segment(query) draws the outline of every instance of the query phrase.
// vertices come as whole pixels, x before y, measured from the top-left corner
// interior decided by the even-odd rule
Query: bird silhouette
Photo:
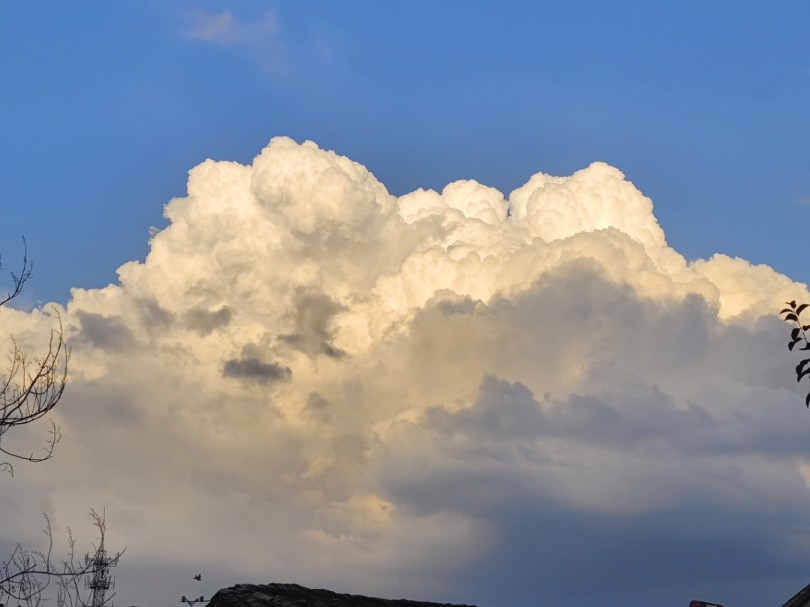
[[[197,573],[199,574],[194,575],[194,579],[198,581],[202,580],[201,579],[201,574]]]

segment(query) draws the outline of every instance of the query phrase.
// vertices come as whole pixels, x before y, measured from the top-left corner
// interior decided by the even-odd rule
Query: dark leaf
[[[810,393],[808,393],[808,395],[806,397],[806,405],[809,410],[810,408]]]
[[[803,331],[807,331],[810,330],[810,325],[803,325],[802,328]]]
[[[802,341],[802,338],[797,338],[799,339],[795,339],[788,344],[788,347],[790,351],[792,351],[796,345],[798,343]],[[810,349],[810,345],[806,345],[805,348],[800,348],[804,350]]]
[[[795,369],[797,376],[797,382],[801,381],[802,378],[806,375],[810,375],[810,367],[808,367],[808,363],[810,363],[810,359],[804,359],[797,365]]]
[[[793,313],[789,313],[791,314],[787,314],[784,319],[786,321],[798,321],[798,317]]]
[[[790,307],[795,309],[796,307],[796,301],[794,300],[789,301],[791,302],[786,302]]]
[[[794,341],[800,339],[800,328],[797,327],[793,329],[792,328],[791,337]]]
[[[780,311],[780,314],[790,313],[794,311],[793,310],[789,308],[785,308]]]
[[[800,315],[802,311],[808,307],[810,307],[810,304],[802,303],[804,304],[799,305],[797,309],[796,310],[796,314],[799,315]]]

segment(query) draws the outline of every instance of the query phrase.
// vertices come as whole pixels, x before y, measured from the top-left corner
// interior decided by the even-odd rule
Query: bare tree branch
[[[5,371],[0,376],[0,452],[10,458],[32,462],[41,462],[51,458],[55,447],[61,437],[59,428],[53,421],[44,448],[39,452],[21,452],[7,448],[2,443],[4,435],[14,428],[32,423],[47,415],[59,402],[66,386],[70,351],[64,340],[64,332],[61,318],[57,312],[58,327],[50,331],[47,350],[43,356],[30,356],[15,339],[11,339]],[[22,265],[19,274],[11,273],[12,288],[0,302],[0,307],[20,295],[25,284],[31,277],[32,265],[28,258],[27,246],[23,238],[24,250]],[[0,461],[0,471],[6,471],[13,475],[13,465],[7,461]]]
[[[12,339],[5,372],[0,378],[0,452],[10,457],[31,462],[41,462],[51,458],[55,447],[61,437],[59,427],[51,421],[50,435],[43,450],[38,454],[34,452],[22,453],[8,449],[2,443],[5,434],[14,428],[32,423],[47,415],[57,404],[61,398],[67,383],[68,365],[71,353],[65,343],[61,319],[57,313],[58,328],[51,331],[47,350],[43,357],[31,357],[21,348],[16,340]],[[0,469],[4,468],[13,474],[13,466],[8,462],[0,462]]]
[[[23,236],[22,240],[24,249],[21,272],[18,275],[11,271],[10,274],[12,281],[12,289],[6,295],[4,299],[0,299],[0,306],[4,305],[13,299],[20,295],[26,282],[32,277],[33,263],[28,260],[27,242]]]
[[[57,607],[105,607],[115,594],[108,597],[107,592],[115,585],[108,568],[116,566],[122,553],[109,556],[105,549],[106,519],[91,509],[90,515],[99,534],[97,546],[81,560],[76,558],[76,543],[72,531],[68,528],[68,551],[66,559],[58,562],[53,558],[53,532],[49,518],[45,516],[45,527],[42,532],[48,537],[45,550],[30,550],[17,543],[7,559],[0,563],[0,607],[13,598],[20,607],[41,607],[48,598],[47,588],[54,582]],[[0,371],[0,454],[16,459],[31,462],[40,462],[50,459],[61,436],[59,428],[52,420],[48,438],[41,452],[21,452],[2,444],[3,438],[13,429],[33,423],[45,417],[59,402],[66,386],[70,351],[65,342],[62,320],[56,311],[58,326],[50,331],[47,349],[41,356],[30,356],[15,339],[11,337],[5,372]],[[24,249],[21,269],[18,274],[11,272],[12,287],[0,300],[0,307],[19,296],[32,274],[32,265],[28,258],[27,244],[23,238]],[[13,474],[12,463],[0,461],[0,470]],[[90,590],[87,601],[82,590]]]
[[[98,515],[95,510],[91,510],[90,515],[99,533],[98,542],[91,553],[86,554],[83,560],[76,559],[76,543],[72,531],[68,529],[68,551],[66,559],[57,562],[53,557],[53,533],[49,518],[44,515],[45,527],[43,531],[47,538],[47,546],[45,550],[26,550],[18,543],[5,562],[0,563],[0,604],[6,603],[8,599],[13,599],[26,607],[40,607],[49,598],[46,591],[53,581],[56,585],[55,595],[57,607],[88,607],[97,596],[91,592],[85,598],[83,590],[92,589],[92,583],[82,583],[90,576],[97,572],[99,560],[105,561],[108,568],[117,564],[124,551],[109,557],[105,548],[106,522],[105,517]],[[99,605],[106,605],[113,599],[114,594],[100,598]]]

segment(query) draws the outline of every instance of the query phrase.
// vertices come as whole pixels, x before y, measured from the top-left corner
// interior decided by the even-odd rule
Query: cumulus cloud
[[[808,298],[807,289],[768,267],[721,255],[690,263],[668,245],[649,200],[615,168],[598,162],[566,178],[539,173],[507,196],[472,179],[395,198],[364,166],[315,145],[277,137],[248,165],[208,160],[190,171],[187,195],[166,204],[168,227],[153,234],[148,258],[121,266],[118,284],[95,290],[75,289],[62,317],[73,344],[71,383],[58,415],[66,437],[54,461],[14,478],[16,492],[46,495],[60,522],[80,519],[89,506],[106,506],[113,538],[129,547],[118,578],[123,602],[157,601],[189,590],[156,573],[151,592],[126,574],[129,566],[147,576],[150,558],[160,554],[162,571],[211,570],[219,584],[286,580],[356,592],[491,604],[622,604],[642,597],[672,604],[689,600],[684,588],[733,604],[776,599],[805,583],[810,463],[800,394],[794,391],[783,325],[774,314],[783,300]],[[1,309],[0,327],[30,345],[54,320],[45,312]],[[214,37],[231,26],[225,19],[204,30]],[[15,510],[8,520],[22,524],[24,512]],[[759,586],[740,585],[756,572]]]

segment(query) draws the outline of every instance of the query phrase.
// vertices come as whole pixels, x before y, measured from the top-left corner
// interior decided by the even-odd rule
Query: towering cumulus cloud
[[[168,227],[154,234],[148,257],[119,268],[120,283],[96,290],[75,289],[63,317],[73,349],[71,381],[58,417],[66,437],[50,466],[28,467],[12,488],[64,522],[80,520],[89,506],[106,506],[113,536],[129,548],[118,582],[127,602],[174,599],[169,573],[205,569],[222,585],[240,582],[291,581],[370,594],[470,601],[485,605],[620,604],[643,597],[657,604],[687,604],[682,588],[720,592],[736,605],[757,593],[737,583],[757,575],[762,589],[789,590],[805,582],[810,466],[801,398],[793,389],[783,325],[774,313],[786,299],[808,298],[807,289],[770,269],[723,255],[689,263],[667,244],[649,201],[615,168],[597,162],[567,178],[538,173],[508,196],[470,179],[396,198],[362,165],[314,145],[276,137],[249,166],[208,160],[190,171],[187,195],[166,205]],[[1,309],[0,326],[24,341],[48,329],[48,313]],[[27,530],[31,514],[4,504],[3,518]]]

